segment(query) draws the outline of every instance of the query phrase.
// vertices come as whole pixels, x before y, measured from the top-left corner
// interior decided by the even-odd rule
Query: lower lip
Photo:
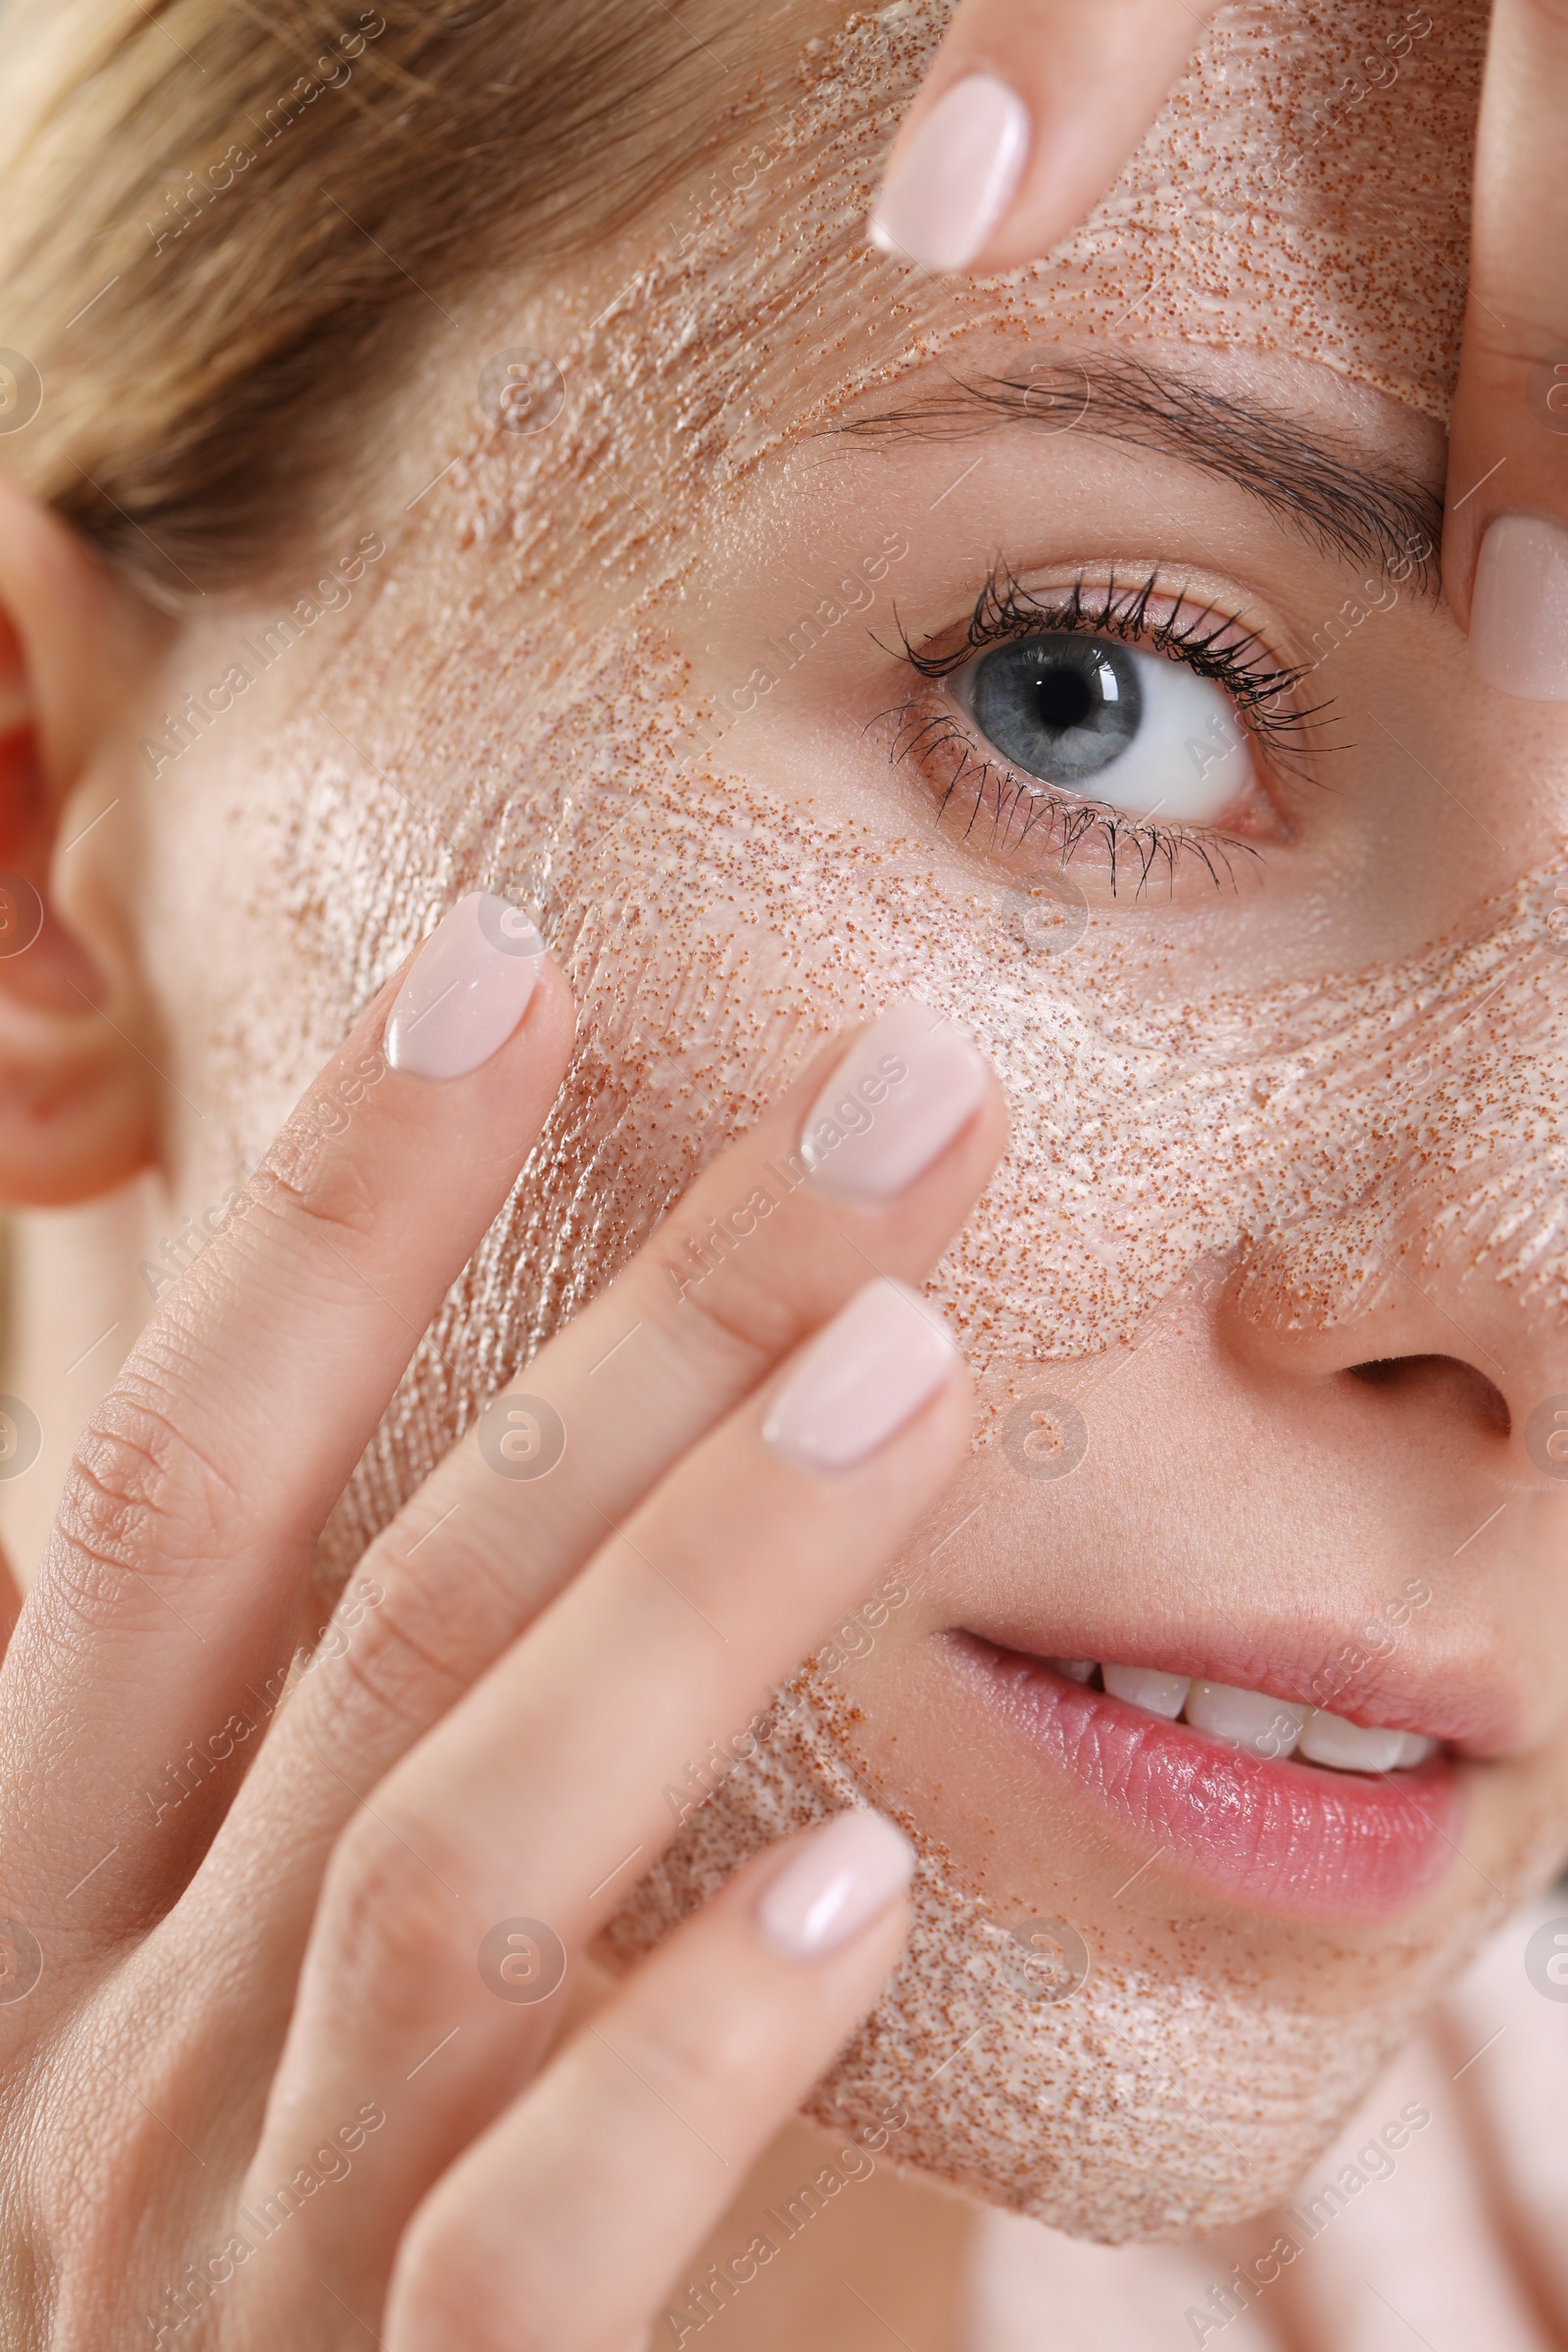
[[[1189,1726],[1155,1717],[1101,1691],[1067,1682],[1037,1659],[964,1633],[951,1644],[962,1672],[976,1679],[1040,1758],[1073,1777],[1126,1831],[1168,1855],[1206,1892],[1258,1911],[1328,1923],[1383,1921],[1407,1909],[1434,1884],[1451,1857],[1463,1805],[1461,1770],[1443,1755],[1384,1780],[1285,1761],[1263,1761]]]

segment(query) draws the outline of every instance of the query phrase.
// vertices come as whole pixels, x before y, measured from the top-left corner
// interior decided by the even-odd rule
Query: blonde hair
[[[160,599],[261,575],[290,552],[345,450],[344,420],[466,284],[497,267],[549,263],[614,229],[690,163],[699,140],[691,125],[718,79],[702,8],[593,7],[590,0],[3,0],[4,85],[0,128],[0,461]]]

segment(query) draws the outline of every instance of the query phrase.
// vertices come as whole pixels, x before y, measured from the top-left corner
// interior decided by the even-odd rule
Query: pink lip
[[[1434,1883],[1451,1857],[1464,1802],[1463,1768],[1442,1754],[1385,1781],[1292,1762],[1259,1760],[1185,1724],[1167,1722],[1099,1690],[1068,1683],[1039,1659],[964,1633],[951,1638],[950,1652],[964,1675],[975,1679],[1038,1756],[1074,1777],[1140,1842],[1171,1854],[1187,1876],[1220,1898],[1276,1915],[1337,1923],[1378,1922],[1406,1909]]]

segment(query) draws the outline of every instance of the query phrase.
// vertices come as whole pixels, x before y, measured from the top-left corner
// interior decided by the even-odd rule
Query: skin
[[[1489,522],[1505,512],[1568,516],[1568,458],[1533,430],[1524,387],[1529,369],[1557,351],[1563,336],[1561,257],[1568,234],[1568,198],[1549,167],[1549,130],[1568,88],[1568,34],[1556,13],[1526,0],[1494,0],[1477,150],[1474,231],[1460,368],[1447,461],[1443,565],[1446,594],[1462,627],[1467,619],[1477,556]],[[947,91],[977,71],[998,75],[1025,99],[1035,127],[1030,156],[1008,207],[971,267],[979,274],[1047,254],[1095,202],[1149,125],[1213,6],[1179,0],[1124,0],[1089,20],[1067,0],[963,0],[900,134],[906,140]]]
[[[407,2072],[460,2016],[474,2055],[420,2090],[273,2261],[243,2277],[221,2325],[243,2343],[283,2309],[296,2341],[352,2341],[315,2282],[379,2313],[389,2342],[618,2342],[659,2310],[672,2247],[693,2247],[730,2194],[590,2035],[524,2086],[542,2056],[471,1985],[471,1946],[492,1919],[526,1907],[575,1947],[616,1902],[588,1887],[672,1826],[659,1796],[873,1584],[880,1557],[919,1570],[915,1605],[837,1679],[864,1716],[859,1762],[994,1904],[1094,1921],[1107,1965],[1285,1987],[1320,2022],[1387,2018],[1391,2031],[1455,1968],[1494,1912],[1549,1873],[1568,1792],[1561,1501],[1533,1474],[1517,1434],[1536,1400],[1565,1386],[1559,1299],[1449,1250],[1369,1310],[1259,1312],[1241,1253],[1183,1270],[1147,1348],[1157,1293],[1135,1288],[1085,1345],[1069,1299],[1026,1294],[1038,1350],[985,1328],[985,1212],[939,1277],[981,1374],[980,1431],[1048,1361],[1065,1387],[1114,1376],[1096,1463],[1122,1460],[1158,1428],[1153,1476],[1067,1490],[1012,1479],[994,1446],[964,1463],[961,1384],[867,1472],[864,1491],[784,1485],[759,1540],[759,1395],[787,1350],[872,1264],[920,1279],[960,1226],[1004,1141],[1000,1103],[880,1222],[799,1197],[745,1260],[726,1266],[697,1317],[676,1315],[663,1267],[788,1147],[817,1080],[780,1099],[816,1041],[894,993],[896,964],[874,937],[876,894],[862,875],[834,882],[844,842],[934,877],[935,944],[951,960],[1018,882],[865,727],[901,690],[896,655],[841,631],[764,718],[684,769],[647,734],[790,625],[803,567],[830,574],[877,544],[888,515],[917,517],[900,564],[899,615],[918,643],[959,626],[999,542],[1040,584],[1156,556],[1295,643],[1360,576],[1177,461],[1090,441],[999,442],[959,508],[935,505],[962,462],[943,441],[846,444],[830,469],[803,438],[679,516],[696,563],[662,571],[657,526],[624,569],[555,578],[486,520],[556,460],[473,435],[469,368],[396,396],[359,520],[400,514],[455,448],[466,462],[447,503],[416,510],[330,637],[327,623],[222,728],[150,784],[136,746],[159,712],[265,625],[277,598],[177,629],[136,609],[61,531],[9,493],[0,590],[14,618],[8,805],[56,843],[54,926],[15,963],[7,1082],[39,1110],[7,1171],[36,1200],[136,1176],[133,1188],[27,1240],[24,1286],[63,1262],[82,1344],[147,1299],[137,1263],[265,1147],[319,1056],[357,1020],[344,1068],[379,1037],[389,980],[452,892],[439,850],[485,796],[498,743],[548,797],[610,725],[596,662],[642,693],[623,757],[640,798],[618,827],[591,812],[556,884],[569,912],[637,886],[650,935],[572,968],[585,1048],[479,1280],[447,1311],[342,1505],[333,1506],[405,1364],[540,1134],[566,1058],[566,995],[550,989],[486,1073],[424,1092],[393,1075],[310,1147],[297,1128],[281,1204],[230,1227],[173,1292],[100,1410],[10,1676],[8,1849],[53,1937],[80,1917],[85,1948],[17,2026],[19,2047],[70,2055],[74,2025],[172,2037],[137,2093],[204,2151],[228,2148],[193,2216],[185,2160],[78,2064],[57,2140],[117,2151],[74,2204],[46,2159],[11,2258],[42,2232],[77,2299],[83,2340],[152,2299],[246,2184]],[[1026,1609],[1083,1655],[1116,1613],[1300,1618],[1331,1646],[1413,1555],[1446,1561],[1423,1663],[1458,1682],[1494,1661],[1508,1717],[1478,1779],[1463,1855],[1408,1916],[1347,1932],[1219,1904],[1155,1859],[1123,1922],[1111,1899],[1144,1858],[1021,1766],[953,1694],[946,1637]],[[1265,857],[1243,888],[1218,894],[1192,862],[1130,902],[1090,856],[1083,989],[1152,1015],[1213,1005],[1215,970],[1267,1039],[1277,990],[1485,933],[1519,878],[1551,870],[1568,801],[1561,719],[1481,695],[1449,611],[1406,595],[1333,656],[1329,682],[1351,713],[1395,709],[1417,773],[1350,753],[1333,791],[1248,804]],[[594,2023],[610,2045],[656,2053],[702,2135],[744,2171],[873,1999],[898,1935],[891,1917],[821,1970],[779,1971],[748,1909],[764,1863],[628,1979]],[[121,1792],[222,1719],[387,1515],[382,1462],[407,1509],[363,1567],[387,1598],[281,1717],[219,1837],[228,1785],[101,1869]],[[566,1481],[497,1499],[471,1446],[419,1484],[456,1430],[420,1375],[437,1356],[477,1399],[495,1384],[485,1339],[554,1330],[635,1246],[700,1161],[712,1161],[678,1221],[529,1367],[585,1437]],[[1279,358],[1192,363],[1437,488],[1436,429],[1328,371]],[[628,250],[465,322],[474,356],[518,342],[558,350],[625,279]],[[717,1673],[688,1625],[626,1634],[634,1569],[594,1521],[690,1574],[735,1650]],[[567,515],[622,530],[651,495],[645,442],[614,453],[591,494],[561,461]],[[12,1376],[55,1435],[80,1428],[56,1330],[35,1330]],[[404,1845],[432,1839],[459,1874],[472,1935],[455,1962]],[[728,889],[712,903],[658,862],[682,805],[698,813]],[[817,2310],[831,2252],[812,2250],[761,2310],[753,2341]],[[612,1135],[630,1174],[580,1239],[567,1212]],[[93,1726],[23,1819],[51,1709]],[[169,2217],[126,2301],[118,2221],[134,2205]],[[796,923],[781,957],[766,878],[745,846],[762,817]],[[697,1024],[681,976],[750,939],[754,960],[714,988]],[[1012,367],[1041,347],[984,320],[965,361]],[[67,1601],[88,1583],[96,1641],[74,1663]],[[353,860],[313,837],[323,806],[351,812]],[[1347,1377],[1368,1359],[1405,1359],[1408,1376],[1378,1391]],[[134,1506],[107,1531],[90,1478],[120,1481]],[[938,2343],[941,2291],[897,2322]],[[148,1581],[203,1637],[147,1618]],[[596,1371],[644,1307],[653,1337]],[[1396,1690],[1368,1691],[1364,1719],[1396,1721]],[[112,1955],[191,1888],[113,1976]],[[260,1939],[238,1982],[212,1960]]]

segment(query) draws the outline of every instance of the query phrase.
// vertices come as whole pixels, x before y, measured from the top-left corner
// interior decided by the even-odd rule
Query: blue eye
[[[1139,817],[1160,812],[1176,822],[1212,823],[1242,801],[1252,774],[1245,733],[1232,701],[1219,686],[1177,662],[1079,631],[1042,630],[994,647],[954,676],[954,687],[962,706],[995,749],[1022,775]]]

